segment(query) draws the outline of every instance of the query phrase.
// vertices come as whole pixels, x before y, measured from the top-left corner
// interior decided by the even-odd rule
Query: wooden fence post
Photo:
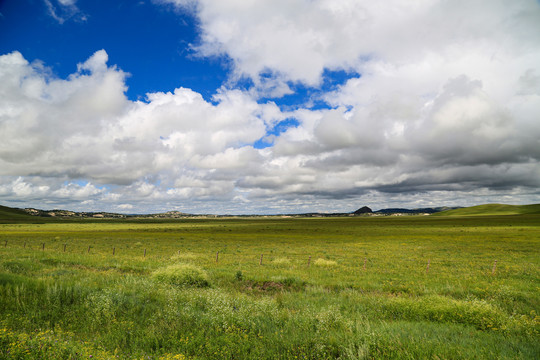
[[[494,263],[492,270],[492,275],[495,275],[497,263],[497,260],[495,260]]]
[[[45,247],[45,243],[42,243],[42,251],[44,251]]]
[[[146,257],[146,249],[144,249],[144,253],[143,257]]]
[[[113,252],[112,254],[114,257],[115,253],[115,247],[113,247]]]
[[[66,248],[67,244],[64,244],[63,247],[63,252],[66,252]]]
[[[308,267],[310,267],[311,257],[310,255],[308,259],[308,265],[307,263]]]
[[[215,259],[216,263],[218,263],[219,257],[219,250],[216,254],[216,261]]]
[[[90,252],[91,246],[89,246],[87,251],[88,255]]]
[[[260,265],[264,264],[263,263],[263,254],[261,254],[260,261]]]
[[[428,259],[428,261],[426,269],[426,275],[429,271],[430,265],[430,259]]]

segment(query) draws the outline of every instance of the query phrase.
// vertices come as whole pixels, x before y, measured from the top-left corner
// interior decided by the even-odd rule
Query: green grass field
[[[172,221],[47,222],[43,224],[19,223],[0,223],[0,359],[408,359],[539,359],[540,355],[540,215],[533,214],[507,216],[435,217],[401,217],[188,219]]]
[[[485,204],[476,206],[446,211],[434,214],[434,216],[478,216],[501,215],[535,214],[540,214],[540,204],[522,205],[493,204]]]

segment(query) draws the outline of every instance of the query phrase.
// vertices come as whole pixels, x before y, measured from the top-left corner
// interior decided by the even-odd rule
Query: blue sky
[[[56,76],[63,78],[76,71],[76,64],[85,60],[97,50],[106,49],[110,62],[131,75],[126,81],[128,98],[132,100],[143,98],[147,92],[172,91],[180,85],[194,89],[209,98],[226,79],[227,63],[226,58],[207,59],[195,58],[188,45],[197,42],[196,19],[187,12],[175,12],[148,2],[95,0],[76,2],[78,10],[73,14],[54,1],[50,2],[59,16],[65,16],[63,23],[52,17],[45,0],[20,0],[18,1],[3,1],[1,9],[4,18],[0,24],[0,33],[2,33],[1,51],[5,53],[17,50],[23,53],[28,61],[40,60],[51,69]]]
[[[463,3],[432,0],[419,3],[391,0],[380,6],[364,0],[304,0],[239,2],[226,0],[148,0],[144,1],[66,0],[0,0],[0,203],[10,206],[134,212],[181,211],[196,213],[281,213],[323,211],[352,211],[364,205],[377,209],[386,207],[463,206],[489,202],[520,203],[540,202],[540,118],[540,7],[537,1],[474,0]]]
[[[211,57],[198,56],[190,47],[199,43],[198,20],[194,13],[187,9],[173,9],[172,5],[158,6],[150,1],[120,1],[98,0],[73,2],[77,10],[71,10],[60,2],[39,0],[2,1],[3,20],[0,24],[0,31],[3,35],[0,50],[4,53],[20,50],[28,61],[40,61],[50,69],[55,76],[65,78],[76,71],[76,64],[82,62],[97,50],[106,49],[110,62],[131,75],[126,80],[127,89],[126,94],[130,100],[144,100],[146,93],[171,91],[180,86],[196,91],[209,101],[218,89],[226,83],[232,60],[225,54]],[[320,93],[329,91],[344,83],[347,79],[361,76],[355,72],[342,70],[332,71],[325,69],[320,86],[311,87],[301,83],[289,82],[295,92],[279,98],[261,98],[258,102],[275,101],[280,107],[291,108],[311,102],[315,108],[330,107],[319,98]],[[234,85],[245,89],[254,85],[248,78],[238,82]]]

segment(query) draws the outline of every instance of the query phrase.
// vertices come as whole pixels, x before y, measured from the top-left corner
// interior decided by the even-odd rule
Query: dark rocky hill
[[[369,208],[370,207],[364,206],[363,207],[353,212],[353,214],[359,215],[360,214],[369,214],[374,212]]]

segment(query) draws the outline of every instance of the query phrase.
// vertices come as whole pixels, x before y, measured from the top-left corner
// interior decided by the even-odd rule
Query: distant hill
[[[536,214],[540,214],[540,204],[524,205],[488,204],[464,208],[457,208],[441,207],[412,209],[400,208],[391,208],[378,210],[373,212],[369,207],[365,206],[351,213],[318,213],[288,214],[287,217],[333,217],[356,216],[391,216],[414,215],[449,216],[478,216],[501,215]],[[194,215],[176,211],[154,214],[149,214],[129,215],[105,212],[76,212],[65,210],[42,210],[31,208],[22,209],[12,208],[0,205],[0,224],[13,223],[29,223],[74,220],[81,219],[92,219],[97,220],[101,219],[150,220],[176,219],[190,217],[225,217],[228,215]],[[260,215],[242,215],[246,217],[256,217]]]
[[[459,209],[456,207],[437,207],[433,208],[418,208],[414,209],[398,208],[394,208],[382,209],[374,212],[377,214],[386,214],[384,215],[392,214],[431,214],[443,211],[454,209]]]
[[[2,206],[0,204],[0,223],[28,222],[34,221],[36,220],[34,216],[27,214],[24,210],[13,208]]]
[[[531,214],[540,214],[540,204],[524,205],[489,204],[463,208],[439,212],[432,216],[476,216],[499,215],[508,215]]]
[[[363,207],[353,212],[353,214],[359,215],[360,214],[367,214],[372,213],[372,211],[369,207],[365,206],[363,206]]]
[[[94,220],[107,219],[173,219],[191,216],[192,215],[176,211],[170,211],[165,213],[153,214],[128,215],[108,212],[78,212],[58,209],[50,210],[44,210],[32,208],[21,209],[8,207],[0,205],[0,223],[29,223],[71,220],[94,219]]]

